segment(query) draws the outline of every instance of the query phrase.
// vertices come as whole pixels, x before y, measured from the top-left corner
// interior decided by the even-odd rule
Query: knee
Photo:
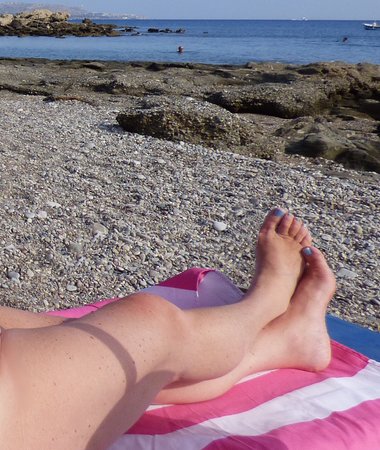
[[[185,337],[188,324],[184,311],[158,295],[147,293],[136,293],[124,298],[120,300],[126,308],[132,307],[140,312],[142,322],[152,322],[153,330],[159,331],[167,333],[170,339],[176,339],[180,340],[183,335]]]

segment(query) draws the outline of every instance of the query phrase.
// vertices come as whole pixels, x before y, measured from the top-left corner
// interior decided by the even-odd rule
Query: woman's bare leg
[[[47,326],[58,325],[62,323],[66,319],[63,317],[55,316],[51,316],[43,314],[30,312],[8,307],[0,306],[0,328],[6,329],[17,328],[38,328]]]
[[[265,370],[281,368],[297,368],[302,370],[315,371],[323,370],[329,364],[331,357],[330,342],[325,323],[326,308],[335,291],[335,277],[326,262],[321,252],[315,248],[306,247],[303,252],[307,264],[305,272],[294,293],[287,311],[264,327],[253,343],[251,350],[236,368],[224,376],[217,379],[190,384],[182,382],[174,383],[161,391],[155,399],[155,403],[185,403],[208,400],[224,393],[245,376]]]
[[[139,294],[112,304],[81,319],[65,322],[60,325],[33,329],[12,329],[3,331],[1,339],[0,372],[0,441],[5,444],[4,450],[22,449],[104,449],[137,420],[163,387],[178,381],[190,383],[224,376],[247,359],[252,352],[254,339],[267,323],[286,310],[302,270],[301,244],[308,236],[300,230],[293,237],[290,231],[297,228],[292,217],[276,211],[268,215],[260,232],[257,269],[252,288],[242,301],[235,305],[186,311],[182,311],[160,298],[145,294]]]

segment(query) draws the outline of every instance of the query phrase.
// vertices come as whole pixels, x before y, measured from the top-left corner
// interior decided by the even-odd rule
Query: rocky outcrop
[[[52,36],[61,37],[69,35],[78,36],[116,36],[120,34],[115,29],[116,25],[104,24],[100,25],[93,23],[90,19],[85,19],[80,23],[68,23],[69,14],[66,12],[53,12],[49,10],[43,9],[30,12],[26,12],[13,15],[7,14],[0,16],[0,36]]]
[[[281,64],[251,64],[247,67],[203,65],[186,63],[180,64],[139,62],[127,63],[107,61],[73,61],[9,60],[3,59],[0,63],[0,89],[28,95],[41,95],[50,101],[77,100],[92,104],[112,102],[116,110],[124,112],[117,118],[125,129],[166,139],[179,140],[270,159],[290,159],[297,153],[312,158],[325,158],[340,162],[350,168],[380,172],[380,71],[379,66],[364,64],[352,65],[336,63],[289,66]]]
[[[222,149],[230,149],[237,146],[243,146],[251,142],[256,130],[254,125],[217,106],[198,101],[192,98],[164,97],[151,96],[145,98],[132,107],[118,114],[117,120],[121,127],[130,132],[148,135],[168,140],[182,141]]]

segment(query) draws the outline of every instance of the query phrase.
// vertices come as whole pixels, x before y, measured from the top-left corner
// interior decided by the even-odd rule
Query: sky
[[[380,20],[380,0],[374,0],[185,0],[78,0],[38,0],[46,3],[82,6],[89,11],[96,12],[126,13],[140,15],[153,19],[297,19],[305,17],[309,19],[362,20]],[[37,0],[23,0],[32,2]]]

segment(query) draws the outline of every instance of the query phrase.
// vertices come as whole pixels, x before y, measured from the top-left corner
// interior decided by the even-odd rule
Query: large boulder
[[[294,142],[287,146],[286,151],[288,153],[295,153],[310,157],[322,157],[326,159],[334,160],[343,153],[356,148],[349,140],[331,132],[317,132],[308,134],[301,140]]]
[[[117,115],[117,120],[121,127],[127,131],[156,137],[168,140],[181,141],[224,149],[231,149],[231,146],[242,146],[250,143],[255,132],[255,125],[217,106],[195,100],[191,98],[149,96],[139,101],[136,107],[131,107]]]
[[[289,124],[285,127],[277,132],[277,135],[288,138],[289,143],[284,151],[289,154],[298,154],[309,157],[320,157],[342,163],[346,167],[358,170],[363,170],[372,171],[380,173],[380,140],[374,137],[365,139],[356,136],[355,134],[349,138],[326,122],[322,123],[319,118],[316,122],[305,120],[296,120],[293,124]]]

